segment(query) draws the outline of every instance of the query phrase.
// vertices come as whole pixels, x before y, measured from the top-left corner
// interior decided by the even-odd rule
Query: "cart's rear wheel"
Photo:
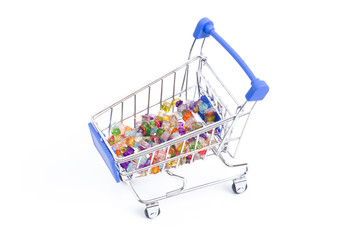
[[[145,209],[144,212],[146,217],[150,219],[152,219],[158,216],[159,214],[160,216],[160,208],[158,204],[150,204],[152,205],[148,205]]]
[[[244,180],[234,180],[232,185],[232,189],[234,193],[239,194],[240,194],[246,191],[247,189],[247,183],[246,179]]]

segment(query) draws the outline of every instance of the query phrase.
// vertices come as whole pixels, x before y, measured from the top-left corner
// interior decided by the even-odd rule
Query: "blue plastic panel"
[[[113,156],[112,155],[109,150],[105,144],[102,140],[99,134],[95,129],[91,123],[88,124],[90,130],[91,136],[93,140],[93,142],[95,146],[98,151],[109,169],[113,176],[116,182],[120,182],[119,172],[118,171],[115,165]]]

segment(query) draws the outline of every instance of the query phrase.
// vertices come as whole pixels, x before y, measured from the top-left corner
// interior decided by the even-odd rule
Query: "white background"
[[[0,163],[0,213],[0,239],[124,239],[128,238],[151,239],[217,238],[228,239],[359,239],[360,207],[359,178],[359,66],[360,46],[359,28],[360,16],[357,1],[181,1],[176,3],[167,1],[0,1],[1,154]],[[230,182],[159,202],[163,213],[153,221],[143,216],[143,206],[137,202],[125,184],[116,184],[92,143],[87,125],[91,115],[185,61],[192,39],[192,34],[198,20],[205,16],[214,21],[215,28],[238,52],[252,69],[256,76],[267,81],[271,89],[264,101],[258,103],[249,122],[240,156],[249,163],[248,190],[242,195],[231,194]],[[241,98],[247,89],[236,89],[235,81],[249,81],[244,78],[226,81]],[[226,68],[231,60],[225,53],[218,66]],[[209,40],[209,47],[222,48]]]

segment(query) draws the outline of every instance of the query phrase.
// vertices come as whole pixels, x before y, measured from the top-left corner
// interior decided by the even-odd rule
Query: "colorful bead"
[[[188,120],[189,118],[193,117],[193,116],[192,112],[186,109],[182,111],[182,113],[183,117],[182,117],[184,121]]]
[[[169,131],[171,127],[171,123],[169,121],[165,120],[163,120],[162,123],[161,128],[166,130]]]
[[[199,111],[202,115],[203,114],[205,113],[205,109],[206,110],[209,108],[207,104],[205,103],[201,103],[199,106]]]
[[[141,125],[140,127],[139,125],[139,130],[142,134],[144,136],[150,136],[150,128],[151,128],[149,124],[147,122],[143,122]]]
[[[181,99],[177,98],[173,100],[172,99],[171,106],[174,107],[175,107],[178,102],[181,101],[182,103]]]
[[[111,126],[111,132],[113,136],[119,135],[121,134],[120,129],[120,127],[118,123],[113,123]]]
[[[211,116],[215,114],[215,110],[212,106],[211,108],[206,109],[204,113],[205,116]]]
[[[165,101],[164,101],[161,106],[161,109],[165,111],[165,112],[169,112],[171,108],[171,104],[169,102]]]
[[[156,135],[160,137],[163,133],[165,130],[161,128],[159,128],[156,133]]]
[[[155,143],[156,144],[160,144],[160,141],[159,136],[155,135],[156,136],[151,136],[151,141]]]
[[[114,136],[110,136],[112,137],[108,138],[108,140],[107,140],[110,146],[112,146],[115,142]]]
[[[205,122],[214,122],[216,117],[215,115],[210,115],[212,116],[205,116]]]
[[[153,128],[158,126],[156,126],[156,122],[153,118],[153,120],[150,120],[149,123],[150,127]]]
[[[196,130],[203,127],[203,124],[200,122],[193,122],[195,123],[191,123],[193,124],[191,125],[193,130]]]
[[[135,142],[139,143],[140,142],[143,140],[144,140],[143,135],[142,134],[138,132],[138,133],[135,134]]]
[[[158,114],[157,117],[160,121],[161,120],[167,115],[167,112],[162,109],[161,109]]]
[[[127,138],[126,139],[126,144],[129,146],[133,146],[134,142],[135,142],[135,138],[133,137],[129,137]]]
[[[177,101],[175,106],[178,107],[184,103],[182,102],[184,101],[180,100],[178,101]]]
[[[203,103],[202,100],[200,100],[196,101],[193,105],[193,109],[191,110],[195,113],[198,113],[199,111],[199,105],[201,105]]]
[[[161,142],[164,142],[168,140],[170,136],[170,133],[166,130],[161,134],[160,138],[159,136]]]
[[[178,127],[178,119],[176,115],[171,115],[170,117],[170,121],[171,127],[176,128]]]
[[[185,131],[184,126],[182,122],[179,122],[178,125],[179,133],[180,135],[184,135],[185,133]]]
[[[132,131],[133,129],[131,127],[127,126],[125,126],[125,133],[124,133],[125,135],[127,131]]]
[[[177,112],[181,113],[186,109],[188,109],[188,106],[186,104],[182,104],[177,107]]]
[[[151,144],[143,140],[143,142],[142,140],[139,144],[139,148],[140,150],[144,150],[151,147]]]
[[[129,130],[125,132],[125,137],[135,137],[136,133],[135,131],[129,131]]]

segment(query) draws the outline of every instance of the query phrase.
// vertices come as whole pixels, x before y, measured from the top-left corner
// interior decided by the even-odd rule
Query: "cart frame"
[[[160,214],[159,201],[170,197],[227,181],[233,180],[232,190],[236,193],[243,193],[247,188],[246,174],[248,170],[247,163],[230,163],[227,158],[236,158],[237,152],[242,135],[250,115],[257,101],[264,98],[269,89],[265,82],[257,79],[241,58],[215,31],[212,23],[209,19],[205,18],[199,21],[194,33],[194,40],[189,53],[187,61],[171,71],[134,92],[93,115],[89,124],[90,131],[95,145],[111,172],[116,182],[122,181],[127,184],[139,202],[146,205],[145,214],[148,218],[154,218]],[[137,125],[137,116],[149,113],[150,109],[159,107],[164,100],[171,100],[184,95],[187,100],[190,96],[197,97],[204,96],[214,108],[219,118],[215,122],[171,140],[125,157],[117,157],[105,137],[110,135],[110,127],[113,121],[115,108],[120,110],[121,116],[118,122],[133,121],[133,125]],[[202,52],[205,40],[211,34],[236,60],[251,80],[251,87],[246,96],[246,100],[243,104],[239,103],[213,69]],[[190,188],[187,187],[187,179],[172,172],[172,168],[176,169],[184,164],[183,159],[187,156],[191,156],[190,165],[199,157],[199,152],[205,150],[206,154],[201,158],[205,160],[208,156],[215,155],[228,167],[245,167],[244,171],[236,175],[201,184]],[[166,172],[168,176],[178,179],[182,182],[182,186],[159,196],[146,200],[141,198],[131,183],[139,177],[149,176],[153,167],[159,167],[161,172]],[[184,149],[186,140],[194,138],[196,147],[201,134],[207,134],[211,137],[208,146],[185,152]],[[231,99],[231,105],[236,107],[232,109],[224,102],[210,82],[209,75],[222,89]],[[173,157],[168,156],[170,146],[182,143],[180,155]],[[191,57],[196,41],[202,38],[200,55]],[[139,95],[147,92],[147,106],[139,108]],[[154,157],[156,151],[166,151],[165,159],[155,163]],[[165,96],[164,90],[164,82],[172,84],[172,94]],[[152,90],[160,85],[160,96],[157,100],[153,100]],[[234,128],[240,118],[244,120],[240,132],[235,133]],[[98,121],[103,115],[108,115],[108,124],[101,126]],[[122,168],[119,164],[130,161],[133,165],[131,170]],[[151,157],[150,165],[141,166],[141,159]],[[129,111],[128,102],[132,102],[130,114],[124,116],[124,112]],[[233,153],[228,149],[229,144],[233,144],[235,148]],[[177,84],[179,74],[182,78],[181,85]],[[195,74],[195,78],[191,78],[191,72],[191,68]],[[205,69],[208,75],[204,75]]]

